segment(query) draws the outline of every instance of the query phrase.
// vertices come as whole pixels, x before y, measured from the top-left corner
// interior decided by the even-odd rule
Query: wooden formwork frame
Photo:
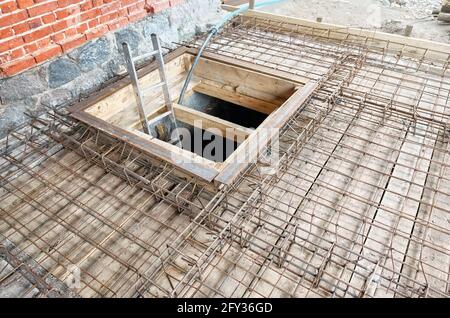
[[[208,75],[211,79],[222,76],[225,72],[235,73],[244,72],[242,77],[255,86],[259,85],[265,94],[275,89],[279,82],[290,83],[288,87],[299,88],[281,105],[254,98],[238,92],[225,89],[202,82],[193,87],[193,91],[240,104],[242,102],[249,108],[269,115],[261,125],[254,130],[243,127],[177,104],[174,105],[176,118],[191,124],[198,120],[202,121],[203,129],[218,129],[224,132],[223,136],[228,136],[228,130],[232,130],[234,138],[238,138],[243,143],[221,164],[217,164],[200,156],[137,131],[124,128],[109,122],[97,115],[96,104],[131,85],[130,78],[125,78],[105,89],[94,94],[86,100],[69,108],[72,116],[78,120],[112,137],[127,142],[150,155],[166,161],[175,166],[182,172],[201,179],[208,183],[213,182],[218,187],[222,185],[231,185],[245,168],[255,160],[262,149],[276,137],[276,131],[282,128],[292,115],[301,108],[317,87],[317,83],[302,83],[298,81],[286,80],[286,76],[278,77],[282,72],[273,71],[269,68],[263,68],[243,62],[227,60],[218,62],[217,56],[213,54],[205,54],[198,67],[207,72],[211,69],[215,71]],[[182,47],[164,57],[167,64],[178,58],[183,58],[185,54],[196,53]],[[138,77],[143,77],[157,70],[157,63],[153,62],[138,73]],[[164,105],[149,114],[157,118],[159,113],[164,113]],[[268,83],[257,81],[264,76]],[[102,112],[109,112],[105,108]]]

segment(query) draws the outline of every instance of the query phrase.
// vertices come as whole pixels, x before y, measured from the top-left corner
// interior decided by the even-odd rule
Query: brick
[[[17,9],[17,6],[16,1],[9,1],[5,3],[1,3],[0,6],[1,11],[3,14],[12,12],[13,11]]]
[[[54,42],[58,43],[62,41],[66,38],[64,30],[63,32],[60,32],[52,35],[51,37],[53,41]]]
[[[52,27],[50,26],[46,26],[46,27],[34,30],[27,34],[23,35],[23,38],[26,43],[29,43],[44,37],[51,34],[53,31]]]
[[[72,27],[70,28],[65,30],[64,33],[66,38],[70,38],[75,36],[79,33],[78,32],[76,27]]]
[[[130,5],[134,5],[134,6],[142,8],[146,5],[147,1],[145,0],[134,0],[133,2],[132,0]]]
[[[93,28],[97,26],[100,23],[98,18],[97,18],[90,20],[88,23],[89,28]]]
[[[74,37],[66,39],[63,41],[58,44],[60,44],[63,51],[64,52],[66,52],[74,48],[79,46],[85,42],[86,42],[86,36],[84,35],[79,35]]]
[[[13,50],[11,50],[11,58],[14,59],[18,59],[24,56],[26,53],[23,47],[18,48]]]
[[[80,24],[79,27],[78,25],[76,29],[78,33],[85,33],[88,28],[88,24],[86,23],[82,23],[84,24]]]
[[[139,6],[133,5],[128,7],[127,8],[127,12],[130,16],[131,15],[140,11],[142,9],[138,7]]]
[[[85,2],[80,4],[80,7],[81,11],[85,11],[89,10],[93,8],[93,4],[91,0],[89,0]]]
[[[80,15],[80,20],[83,21],[91,20],[91,19],[95,18],[100,15],[100,10],[98,8],[94,8],[94,9],[84,12]]]
[[[11,61],[11,55],[9,51],[1,54],[0,55],[0,65],[3,64],[5,64]]]
[[[102,15],[108,13],[115,11],[116,11],[120,8],[120,4],[119,2],[115,2],[107,5],[100,8],[100,11]]]
[[[78,6],[71,6],[73,7],[69,7],[56,11],[55,13],[58,20],[60,20],[70,16],[79,14],[80,12],[80,10]]]
[[[149,8],[151,13],[156,13],[164,10],[170,7],[170,5],[169,0],[164,0],[166,1],[159,1],[149,4]]]
[[[132,8],[143,9],[146,5],[147,2],[144,0],[121,0],[122,2],[122,7]]]
[[[5,27],[7,28],[0,29],[0,39],[5,39],[13,35],[14,33],[12,27]]]
[[[69,27],[68,21],[66,20],[62,20],[64,21],[59,21],[52,25],[53,31],[56,32],[63,30]]]
[[[26,44],[24,47],[25,51],[29,54],[39,49],[37,43],[38,42],[32,42],[34,43]]]
[[[72,4],[72,1],[70,0],[59,0],[57,1],[58,5],[59,8],[63,8]]]
[[[183,1],[185,0],[169,0],[170,6],[170,7],[174,7],[179,5],[185,2]]]
[[[136,0],[121,0],[120,3],[121,1],[121,6],[124,7],[135,4]]]
[[[15,35],[18,35],[28,31],[30,29],[28,24],[25,20],[25,22],[20,23],[14,26],[13,27],[13,28]]]
[[[50,46],[42,49],[34,53],[33,54],[34,57],[37,63],[40,63],[59,55],[63,52],[60,45],[52,45]]]
[[[19,8],[24,9],[34,5],[34,1],[32,0],[18,0],[16,1]]]
[[[129,16],[128,18],[129,22],[134,22],[139,20],[142,19],[147,16],[147,12],[143,11],[144,12],[139,12]]]
[[[102,16],[99,18],[100,24],[104,24],[107,23],[112,22],[118,18],[118,12],[114,12],[112,13],[107,14],[103,16]]]
[[[138,0],[135,5],[137,5],[135,6],[141,9],[145,9],[144,8],[146,4],[146,1],[144,0]]]
[[[97,27],[92,29],[89,29],[86,35],[87,40],[91,40],[92,39],[97,38],[105,34],[109,31],[109,29],[107,25],[101,25]]]
[[[54,13],[49,13],[49,14],[42,16],[42,21],[46,24],[48,24],[56,21],[56,17]]]
[[[0,66],[0,69],[2,76],[6,77],[11,76],[31,67],[35,65],[37,63],[36,62],[34,58],[35,57],[29,56],[24,57],[24,58],[12,61],[8,63],[4,64]]]
[[[15,37],[17,38],[12,38],[9,40],[4,41],[0,42],[0,52],[4,52],[11,49],[16,48],[22,45],[24,42],[22,38],[23,37]]]
[[[38,16],[39,15],[50,12],[58,8],[58,4],[56,0],[48,2],[47,2],[31,7],[30,6],[27,10],[30,17]]]
[[[118,21],[111,22],[107,24],[109,31],[113,31],[117,29],[121,28],[128,24],[128,19],[125,17],[123,17],[117,20]]]
[[[0,16],[0,27],[3,27],[12,25],[22,21],[28,18],[28,15],[26,10],[22,10],[13,13]]]
[[[68,6],[70,5],[77,4],[83,1],[84,0],[57,0],[59,8],[63,8]]]
[[[50,36],[43,38],[39,40],[36,42],[39,50],[40,49],[47,47],[52,43],[51,36]]]
[[[97,7],[103,4],[103,0],[93,0],[93,6]]]
[[[43,23],[40,17],[36,18],[35,18],[28,20],[28,24],[30,29],[35,29],[40,27],[44,24]]]
[[[124,17],[128,16],[128,12],[126,8],[122,8],[118,10],[118,13],[119,17]]]

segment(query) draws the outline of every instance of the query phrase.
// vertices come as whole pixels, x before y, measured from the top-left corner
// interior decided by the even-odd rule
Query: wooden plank
[[[204,79],[199,80],[197,77],[193,79],[198,81],[196,82],[204,84],[214,87],[213,90],[216,88],[223,89],[232,93],[244,95],[245,97],[249,97],[266,102],[275,106],[274,109],[282,105],[287,99],[290,95],[286,97],[281,97],[262,91],[253,89],[247,86],[243,85],[231,86],[232,85],[223,84],[217,81],[212,80]],[[295,92],[292,90],[291,95]]]
[[[283,126],[290,118],[307,100],[318,86],[318,83],[314,81],[310,81],[302,87],[295,92],[284,104],[273,113],[262,123],[260,127],[269,128],[282,128]]]
[[[305,77],[280,70],[273,69],[273,68],[261,65],[256,64],[246,61],[240,60],[227,56],[218,54],[211,52],[203,52],[202,57],[210,60],[224,63],[238,67],[244,69],[256,72],[262,74],[275,77],[297,85],[306,83],[310,80]],[[187,51],[193,54],[197,54],[198,50],[192,48]]]
[[[208,182],[211,182],[218,173],[215,162],[206,159],[194,153],[180,148],[140,132],[139,133],[140,136],[138,144],[151,150],[151,154],[165,160],[184,171],[199,177]]]
[[[200,59],[194,73],[198,78],[211,80],[227,86],[235,87],[244,86],[256,91],[264,92],[266,94],[272,95],[278,98],[282,98],[287,99],[293,92],[296,85],[294,84],[272,76],[262,74],[249,70],[218,62],[206,59]]]
[[[271,114],[279,105],[274,104],[269,102],[244,95],[238,93],[234,91],[229,90],[203,83],[201,83],[193,87],[193,91],[200,93],[220,99],[226,101],[266,114]]]
[[[254,132],[254,130],[249,128],[244,127],[236,124],[202,112],[180,105],[174,103],[175,117],[179,120],[193,126],[196,120],[202,120],[202,128],[205,129],[215,128],[221,131],[223,137],[229,137],[234,136],[233,140],[234,139],[241,140],[245,140],[248,136]]]
[[[125,106],[118,112],[114,114],[110,115],[106,115],[102,118],[108,122],[119,126],[126,129],[133,127],[135,127],[136,123],[139,123],[139,119],[136,115],[136,110],[133,104],[128,104]],[[158,95],[145,96],[144,100],[146,104],[145,107],[152,110],[147,112],[147,116],[150,120],[155,114],[159,114],[161,109],[166,107],[162,106],[165,104],[164,97],[161,90]],[[178,95],[184,82],[185,76],[184,74],[180,74],[174,81],[170,81],[170,85],[169,89],[172,95],[178,97]],[[189,90],[187,95],[192,94],[192,87],[199,83],[198,82],[197,78],[193,78],[189,86]],[[177,102],[177,98],[173,98],[173,103]],[[127,97],[129,101],[132,101],[131,97]]]
[[[110,85],[99,91],[92,94],[86,99],[68,108],[69,111],[72,112],[81,111],[87,108],[111,95],[120,89],[127,86],[131,84],[131,81],[129,77],[125,77]],[[183,47],[180,47],[175,50],[171,52],[164,57],[164,61],[167,63],[173,60],[186,53],[187,53],[187,48]],[[156,62],[153,62],[148,65],[138,70],[138,77],[140,78],[153,71],[158,67]]]
[[[101,119],[84,112],[72,113],[73,117],[96,128],[100,131],[114,138],[125,142],[150,155],[166,161],[172,164],[188,174],[197,176],[207,182],[211,182],[218,173],[215,163],[199,156],[194,153],[182,149],[159,140],[136,130],[132,132],[110,124]]]
[[[95,116],[104,119],[110,118],[125,108],[128,109],[133,110],[133,114],[137,113],[138,109],[131,84],[119,89],[112,94],[95,103],[90,107],[86,108],[85,111],[90,113]],[[163,96],[163,92],[162,88],[148,89],[161,81],[160,79],[158,70],[156,69],[141,77],[139,77],[139,83],[146,113],[150,113],[160,106],[152,102],[159,96]],[[166,70],[169,77],[169,85],[172,87],[183,80],[186,67],[184,56],[180,56],[166,63]]]
[[[285,103],[269,116],[258,128],[253,134],[249,136],[227,160],[222,164],[222,168],[219,174],[214,180],[216,184],[225,184],[230,185],[235,181],[241,171],[257,158],[258,155],[274,136],[276,131],[284,126],[284,125],[305,103],[317,87],[319,83],[310,81],[306,84],[290,97]]]
[[[149,121],[148,122],[149,125],[154,125],[152,124],[156,123],[166,117],[170,115],[172,113],[169,111],[165,111],[165,112],[156,116],[155,116]]]

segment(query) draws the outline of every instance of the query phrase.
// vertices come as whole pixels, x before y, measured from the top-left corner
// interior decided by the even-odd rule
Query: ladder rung
[[[145,88],[144,87],[144,91],[148,91],[164,86],[166,83],[163,81],[158,83]]]
[[[151,57],[159,53],[158,49],[150,52],[134,58],[133,60],[134,62],[137,61],[150,57]]]
[[[155,117],[150,120],[148,120],[148,124],[150,125],[154,123],[159,121],[165,117],[171,114],[170,110],[165,112]]]

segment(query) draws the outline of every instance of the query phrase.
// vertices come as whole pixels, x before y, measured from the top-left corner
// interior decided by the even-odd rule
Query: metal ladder
[[[154,50],[137,58],[133,58],[128,43],[124,42],[122,45],[128,72],[130,76],[138,108],[140,118],[143,126],[143,130],[145,133],[150,135],[150,130],[149,125],[159,121],[168,116],[169,116],[177,134],[178,134],[178,129],[172,103],[172,99],[169,90],[166,76],[162,51],[159,39],[156,34],[151,34],[151,38]],[[142,95],[135,65],[135,61],[145,59],[143,58],[154,56],[158,65],[159,74],[161,81],[158,83],[146,88],[145,90],[151,90],[162,87],[165,101],[165,106],[167,107],[167,111],[162,114],[157,116],[150,121],[148,121],[145,113]],[[179,144],[179,136],[177,135],[176,140],[170,143]]]

